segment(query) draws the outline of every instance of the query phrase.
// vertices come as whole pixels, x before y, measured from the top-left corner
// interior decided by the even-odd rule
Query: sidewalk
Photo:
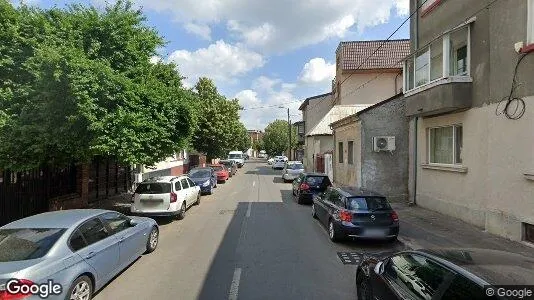
[[[411,249],[428,248],[479,248],[500,250],[522,254],[527,256],[534,257],[534,248],[520,242],[513,241],[486,232],[482,229],[458,219],[416,206],[412,206],[402,203],[392,203],[392,205],[399,215],[400,223],[400,229],[399,240]]]
[[[107,199],[103,199],[89,204],[89,208],[101,209],[112,210],[128,215],[130,212],[130,205],[132,194],[130,193],[124,193],[110,197]]]

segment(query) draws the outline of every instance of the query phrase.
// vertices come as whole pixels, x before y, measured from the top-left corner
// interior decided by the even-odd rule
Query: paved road
[[[337,253],[345,251],[354,252],[372,252],[403,248],[403,244],[348,242],[340,244],[331,244],[325,229],[311,217],[311,206],[295,204],[291,194],[291,185],[282,183],[279,171],[273,171],[264,161],[250,161],[231,179],[225,184],[220,184],[212,196],[203,196],[200,206],[194,206],[188,211],[185,219],[180,221],[158,220],[161,226],[160,244],[154,253],[143,256],[116,278],[96,296],[96,300],[113,299],[210,299],[354,299],[354,280],[355,266],[342,263]]]

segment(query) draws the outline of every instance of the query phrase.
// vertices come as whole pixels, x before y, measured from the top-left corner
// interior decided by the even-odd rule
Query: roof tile
[[[341,42],[337,50],[339,53],[342,70],[354,70],[389,69],[402,68],[402,61],[406,56],[410,54],[410,48],[409,39],[403,39],[401,40],[387,40],[365,41],[355,41]]]

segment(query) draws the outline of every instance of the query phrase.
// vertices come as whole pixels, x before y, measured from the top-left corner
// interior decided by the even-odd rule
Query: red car
[[[229,170],[222,164],[213,164],[208,166],[214,169],[217,177],[217,181],[225,183],[229,178],[230,177],[229,172]]]

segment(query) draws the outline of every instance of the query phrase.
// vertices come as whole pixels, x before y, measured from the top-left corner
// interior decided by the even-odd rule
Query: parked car
[[[283,178],[284,182],[288,182],[292,181],[298,177],[301,173],[304,173],[304,168],[303,164],[299,161],[290,161],[285,164],[283,171],[282,180]]]
[[[232,177],[237,173],[238,168],[236,162],[232,160],[222,160],[218,163],[225,165],[229,172],[229,176]]]
[[[190,170],[188,175],[195,184],[200,187],[201,194],[207,194],[211,195],[213,193],[213,189],[217,187],[217,177],[214,169],[210,167],[198,167]]]
[[[211,164],[210,167],[213,168],[217,177],[217,181],[219,182],[226,183],[226,182],[229,178],[229,171],[224,164]]]
[[[273,161],[272,169],[280,169],[280,170],[284,169],[286,163],[285,162],[283,159],[275,159],[274,163]]]
[[[317,194],[321,194],[325,192],[329,186],[333,186],[327,174],[321,173],[315,173],[311,172],[309,173],[302,173],[293,181],[292,190],[298,204],[309,203],[313,203],[313,196]]]
[[[234,160],[237,164],[240,169],[244,164],[245,162],[244,158],[244,155],[242,151],[230,151],[228,156],[228,160]]]
[[[271,159],[270,157],[267,161],[268,165],[272,165],[273,164],[275,159],[271,157]]]
[[[267,158],[267,154],[265,150],[261,150],[259,153],[258,157],[261,158]]]
[[[393,209],[385,197],[379,194],[359,188],[347,187],[331,187],[323,194],[313,196],[312,212],[312,216],[320,220],[320,222],[327,226],[330,239],[334,242],[340,241],[348,237],[355,238],[386,239],[390,241],[396,240],[399,232],[399,218],[397,213]]]
[[[486,249],[423,249],[415,251],[404,251],[383,256],[370,256],[362,260],[356,271],[356,286],[357,298],[365,300],[370,299],[443,299],[466,300],[493,299],[506,299],[497,295],[497,288],[487,291],[492,286],[502,285],[525,286],[534,284],[534,259],[513,253]]]
[[[46,299],[92,299],[93,295],[144,253],[152,253],[159,243],[159,227],[153,219],[141,217],[128,217],[113,211],[94,209],[76,209],[42,213],[15,221],[0,228],[0,299],[41,299],[38,295],[16,294],[8,294],[5,285],[7,280],[16,278],[20,285],[47,284],[49,280],[62,286],[61,295],[50,295]]]
[[[131,213],[136,215],[153,216],[176,216],[180,219],[185,218],[186,211],[190,206],[200,204],[201,191],[199,186],[194,183],[187,175],[180,176],[165,176],[152,178],[142,182],[138,185],[132,198]]]

